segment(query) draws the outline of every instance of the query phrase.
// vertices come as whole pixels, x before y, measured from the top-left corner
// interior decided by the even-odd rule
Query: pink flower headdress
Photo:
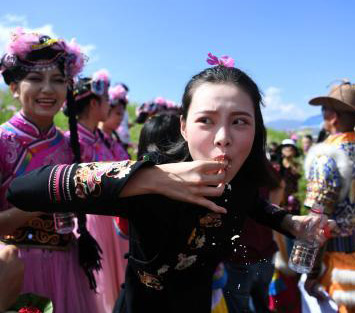
[[[208,53],[208,57],[206,60],[208,64],[213,65],[221,65],[227,67],[234,67],[235,64],[234,59],[228,56],[222,56],[219,58],[211,53]]]
[[[126,88],[123,85],[119,84],[115,86],[109,88],[109,92],[110,102],[111,106],[114,106],[120,103],[125,104],[129,103],[128,102],[128,98],[127,94],[128,92]]]
[[[108,95],[108,91],[110,84],[110,79],[108,71],[105,69],[101,69],[94,73],[92,77],[91,84],[91,91],[95,94],[99,96],[103,96],[106,92]]]
[[[166,100],[162,97],[156,97],[153,102],[156,103],[156,104],[161,106],[166,105]]]
[[[3,75],[7,70],[9,75],[4,75],[5,80],[8,84],[13,77],[9,74],[9,72],[17,70],[24,71],[41,71],[53,69],[61,62],[64,66],[64,73],[68,78],[72,79],[82,71],[87,57],[82,53],[78,44],[73,40],[68,43],[61,39],[54,39],[47,36],[35,33],[27,33],[20,27],[15,29],[10,41],[6,48],[6,51],[1,60],[0,67],[0,71]]]
[[[155,99],[151,101],[145,102],[138,107],[137,106],[136,113],[137,118],[136,121],[138,123],[143,123],[149,118],[153,116],[162,112],[179,112],[180,108],[181,107],[174,102],[170,100],[168,100],[162,97],[156,97]]]
[[[79,78],[74,87],[74,97],[76,101],[84,98],[92,94],[99,96],[104,96],[106,93],[108,96],[108,92],[110,84],[110,77],[108,71],[105,69],[101,69],[94,73],[91,78]]]

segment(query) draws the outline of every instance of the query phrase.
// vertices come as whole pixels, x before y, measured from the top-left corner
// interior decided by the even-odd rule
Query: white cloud
[[[5,50],[6,46],[9,41],[11,37],[11,33],[13,32],[16,27],[23,27],[26,32],[33,32],[45,34],[53,38],[57,38],[59,37],[53,29],[53,25],[49,24],[46,24],[42,26],[34,28],[29,26],[26,16],[21,16],[9,14],[0,17],[0,54],[2,55]],[[89,58],[89,62],[91,63],[95,62],[98,58],[98,56],[94,54],[95,49],[96,49],[95,45],[91,44],[84,45],[80,45],[83,51]]]
[[[265,107],[262,108],[264,120],[267,122],[278,119],[284,119],[301,120],[305,118],[306,116],[305,112],[301,109],[295,104],[286,102],[282,98],[282,92],[280,88],[274,87],[270,87],[265,90],[264,96],[264,101]]]

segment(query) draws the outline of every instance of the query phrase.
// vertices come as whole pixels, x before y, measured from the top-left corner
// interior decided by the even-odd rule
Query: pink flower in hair
[[[102,81],[107,85],[111,84],[110,83],[110,80],[108,71],[106,69],[103,69],[99,70],[93,74],[92,79],[94,81]]]
[[[109,95],[108,94],[108,89],[110,84],[110,80],[108,71],[105,69],[101,69],[93,74],[91,82],[91,91],[95,94],[101,96],[105,94]]]
[[[69,66],[70,66],[70,75],[73,77],[79,74],[82,70],[84,66],[86,61],[86,57],[85,56],[82,52],[80,47],[77,43],[75,39],[73,39],[68,43],[66,45],[64,41],[61,42],[65,45],[64,49],[68,54],[72,56],[73,60]]]
[[[166,100],[162,97],[157,97],[154,99],[154,103],[159,104],[157,105],[162,105],[166,104]]]
[[[109,95],[111,100],[113,101],[119,99],[123,100],[127,100],[127,92],[125,88],[121,85],[115,85],[117,86],[110,87],[109,90]]]
[[[168,108],[172,108],[176,107],[176,103],[175,102],[171,100],[167,100],[166,103],[166,104]]]
[[[298,135],[295,133],[293,133],[290,137],[293,141],[297,142],[298,138]]]
[[[39,35],[32,33],[25,33],[22,27],[17,27],[13,33],[12,32],[12,36],[11,40],[6,49],[8,54],[16,55],[20,58],[25,58],[26,55],[32,50],[31,46],[38,43],[39,39]]]
[[[211,65],[221,65],[227,67],[234,67],[235,64],[234,59],[228,56],[222,56],[219,58],[211,53],[208,53],[208,57],[206,61]]]

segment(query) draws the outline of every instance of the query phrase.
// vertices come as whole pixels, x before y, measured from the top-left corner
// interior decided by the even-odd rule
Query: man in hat
[[[310,208],[316,203],[321,204],[324,209],[324,213],[337,222],[338,232],[332,236],[317,257],[316,265],[308,276],[305,285],[306,290],[312,295],[321,298],[320,285],[324,288],[339,306],[339,312],[344,313],[355,312],[355,213],[354,192],[355,186],[354,179],[355,169],[354,165],[355,155],[355,136],[354,132],[355,120],[355,85],[348,82],[333,87],[328,96],[317,97],[310,100],[310,105],[321,105],[325,129],[330,135],[324,142],[313,147],[308,154],[305,163],[305,167],[307,182],[307,190],[305,202],[305,207]]]

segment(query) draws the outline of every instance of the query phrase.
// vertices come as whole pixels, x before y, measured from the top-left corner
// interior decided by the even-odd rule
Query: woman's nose
[[[43,81],[42,92],[51,93],[53,92],[53,88],[52,84],[50,80],[45,80]]]
[[[231,143],[231,138],[228,130],[224,127],[220,127],[216,133],[215,138],[215,145],[222,147],[229,146]]]

